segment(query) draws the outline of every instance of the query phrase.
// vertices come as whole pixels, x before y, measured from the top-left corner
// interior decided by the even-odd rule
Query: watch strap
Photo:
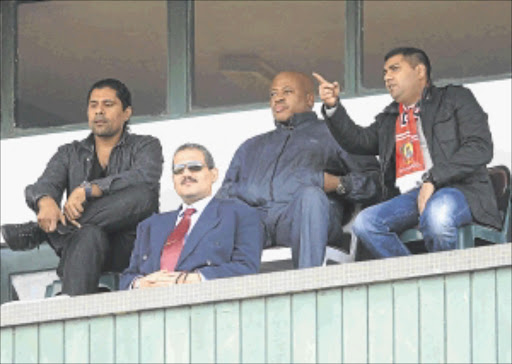
[[[92,185],[90,182],[86,181],[81,184],[81,187],[83,187],[85,191],[85,195],[86,201],[90,201],[92,197]]]
[[[346,189],[343,183],[343,180],[341,176],[339,178],[339,183],[337,187],[336,188],[336,193],[341,196],[345,195],[346,191]]]

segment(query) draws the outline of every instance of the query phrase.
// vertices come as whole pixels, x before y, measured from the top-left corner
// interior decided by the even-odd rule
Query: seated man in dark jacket
[[[240,202],[212,198],[212,185],[217,180],[218,174],[213,158],[208,150],[201,145],[189,143],[180,146],[174,154],[173,163],[173,180],[175,189],[183,202],[178,210],[160,214],[155,214],[138,225],[135,245],[129,266],[121,276],[120,289],[158,287],[186,283],[195,283],[206,280],[244,275],[259,272],[263,239],[263,230],[257,211]]]
[[[267,245],[291,246],[294,268],[305,268],[323,265],[327,242],[342,239],[342,223],[350,218],[351,205],[355,202],[369,203],[378,199],[380,188],[378,184],[378,162],[374,157],[354,156],[344,151],[331,136],[324,122],[318,119],[312,109],[314,105],[314,82],[308,75],[295,72],[282,72],[274,78],[270,91],[270,103],[276,126],[276,130],[251,138],[242,144],[233,157],[218,196],[226,198],[236,198],[258,209],[267,231]]]
[[[400,240],[398,234],[419,224],[428,251],[455,249],[457,240],[457,228],[474,220],[500,229],[500,217],[486,166],[493,157],[493,145],[486,115],[469,89],[458,86],[436,87],[432,85],[430,77],[430,62],[425,52],[416,48],[407,47],[392,49],[385,57],[384,82],[394,101],[377,116],[375,122],[366,128],[360,127],[353,122],[339,101],[339,83],[329,83],[319,75],[314,74],[320,83],[319,89],[324,105],[323,111],[332,134],[341,145],[350,152],[380,156],[381,178],[385,187],[385,198],[394,198],[363,210],[358,216],[354,224],[356,234],[370,251],[377,257],[401,256],[411,254]]]
[[[25,195],[28,206],[37,213],[37,223],[2,225],[2,233],[7,244],[14,250],[25,250],[33,248],[43,241],[47,241],[61,258],[57,271],[62,280],[62,292],[71,296],[97,292],[101,272],[105,270],[121,272],[128,265],[133,246],[137,223],[158,210],[159,182],[161,176],[163,160],[160,142],[155,137],[132,134],[126,129],[132,112],[130,91],[122,82],[114,79],[105,79],[95,83],[89,91],[87,113],[91,133],[86,139],[62,145],[48,163],[41,177],[33,184],[26,188]],[[61,212],[60,203],[65,191],[68,197]]]

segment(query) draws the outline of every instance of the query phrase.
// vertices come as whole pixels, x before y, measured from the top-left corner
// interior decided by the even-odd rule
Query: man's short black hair
[[[128,106],[132,106],[131,98],[131,94],[129,90],[125,84],[120,81],[116,79],[109,78],[107,79],[103,79],[98,81],[93,84],[89,90],[87,97],[87,103],[89,102],[92,91],[96,89],[102,89],[108,87],[116,91],[116,96],[121,100],[123,107],[124,111]]]
[[[390,58],[396,55],[403,55],[410,65],[414,67],[420,63],[426,66],[427,81],[430,85],[431,81],[431,66],[430,61],[426,53],[422,50],[418,48],[410,47],[398,47],[391,50],[385,55],[384,60],[386,61]]]
[[[193,149],[194,150],[198,150],[202,152],[208,169],[212,169],[215,168],[215,163],[213,158],[211,154],[207,149],[207,148],[202,145],[195,143],[186,143],[177,148],[177,149],[174,154],[175,157],[178,152],[185,150]]]
[[[102,89],[107,87],[112,89],[116,91],[116,95],[122,103],[123,110],[126,110],[127,107],[132,106],[131,98],[131,94],[129,90],[126,85],[122,82],[116,79],[110,78],[106,78],[108,79],[103,79],[96,82],[92,85],[88,92],[87,97],[87,104],[89,103],[91,94],[93,90],[98,89]],[[123,126],[123,131],[127,128],[129,123],[128,119]]]

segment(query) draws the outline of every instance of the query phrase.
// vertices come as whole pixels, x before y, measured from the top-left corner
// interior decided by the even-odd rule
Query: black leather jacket
[[[159,183],[162,172],[163,159],[161,145],[158,139],[151,136],[131,134],[126,130],[117,145],[112,149],[107,169],[107,177],[91,181],[95,184],[106,194],[139,184],[144,184],[159,194]],[[48,163],[43,173],[34,184],[27,186],[25,190],[25,196],[28,206],[37,212],[37,201],[44,196],[51,196],[59,205],[65,190],[69,194],[83,182],[88,180],[94,155],[94,137],[91,133],[87,138],[81,141],[76,141],[60,146]]]
[[[420,115],[423,129],[433,163],[431,171],[437,188],[448,186],[460,189],[466,197],[474,219],[478,222],[501,229],[501,221],[493,189],[486,166],[493,158],[493,144],[486,114],[481,107],[470,90],[461,86],[450,85],[442,88],[432,86],[425,88],[420,104]],[[397,193],[395,186],[395,122],[399,112],[397,103],[393,102],[377,115],[374,123],[367,127],[362,127],[355,124],[341,104],[330,118],[323,112],[328,126],[336,140],[349,152],[371,155],[378,155],[381,166],[381,181],[384,189],[383,194],[388,199]]]

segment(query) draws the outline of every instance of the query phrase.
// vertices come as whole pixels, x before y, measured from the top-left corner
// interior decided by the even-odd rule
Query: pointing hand
[[[337,104],[340,91],[340,87],[338,82],[336,81],[332,83],[324,79],[320,74],[313,72],[312,76],[313,75],[319,84],[319,95],[321,99],[327,107],[333,107]]]

